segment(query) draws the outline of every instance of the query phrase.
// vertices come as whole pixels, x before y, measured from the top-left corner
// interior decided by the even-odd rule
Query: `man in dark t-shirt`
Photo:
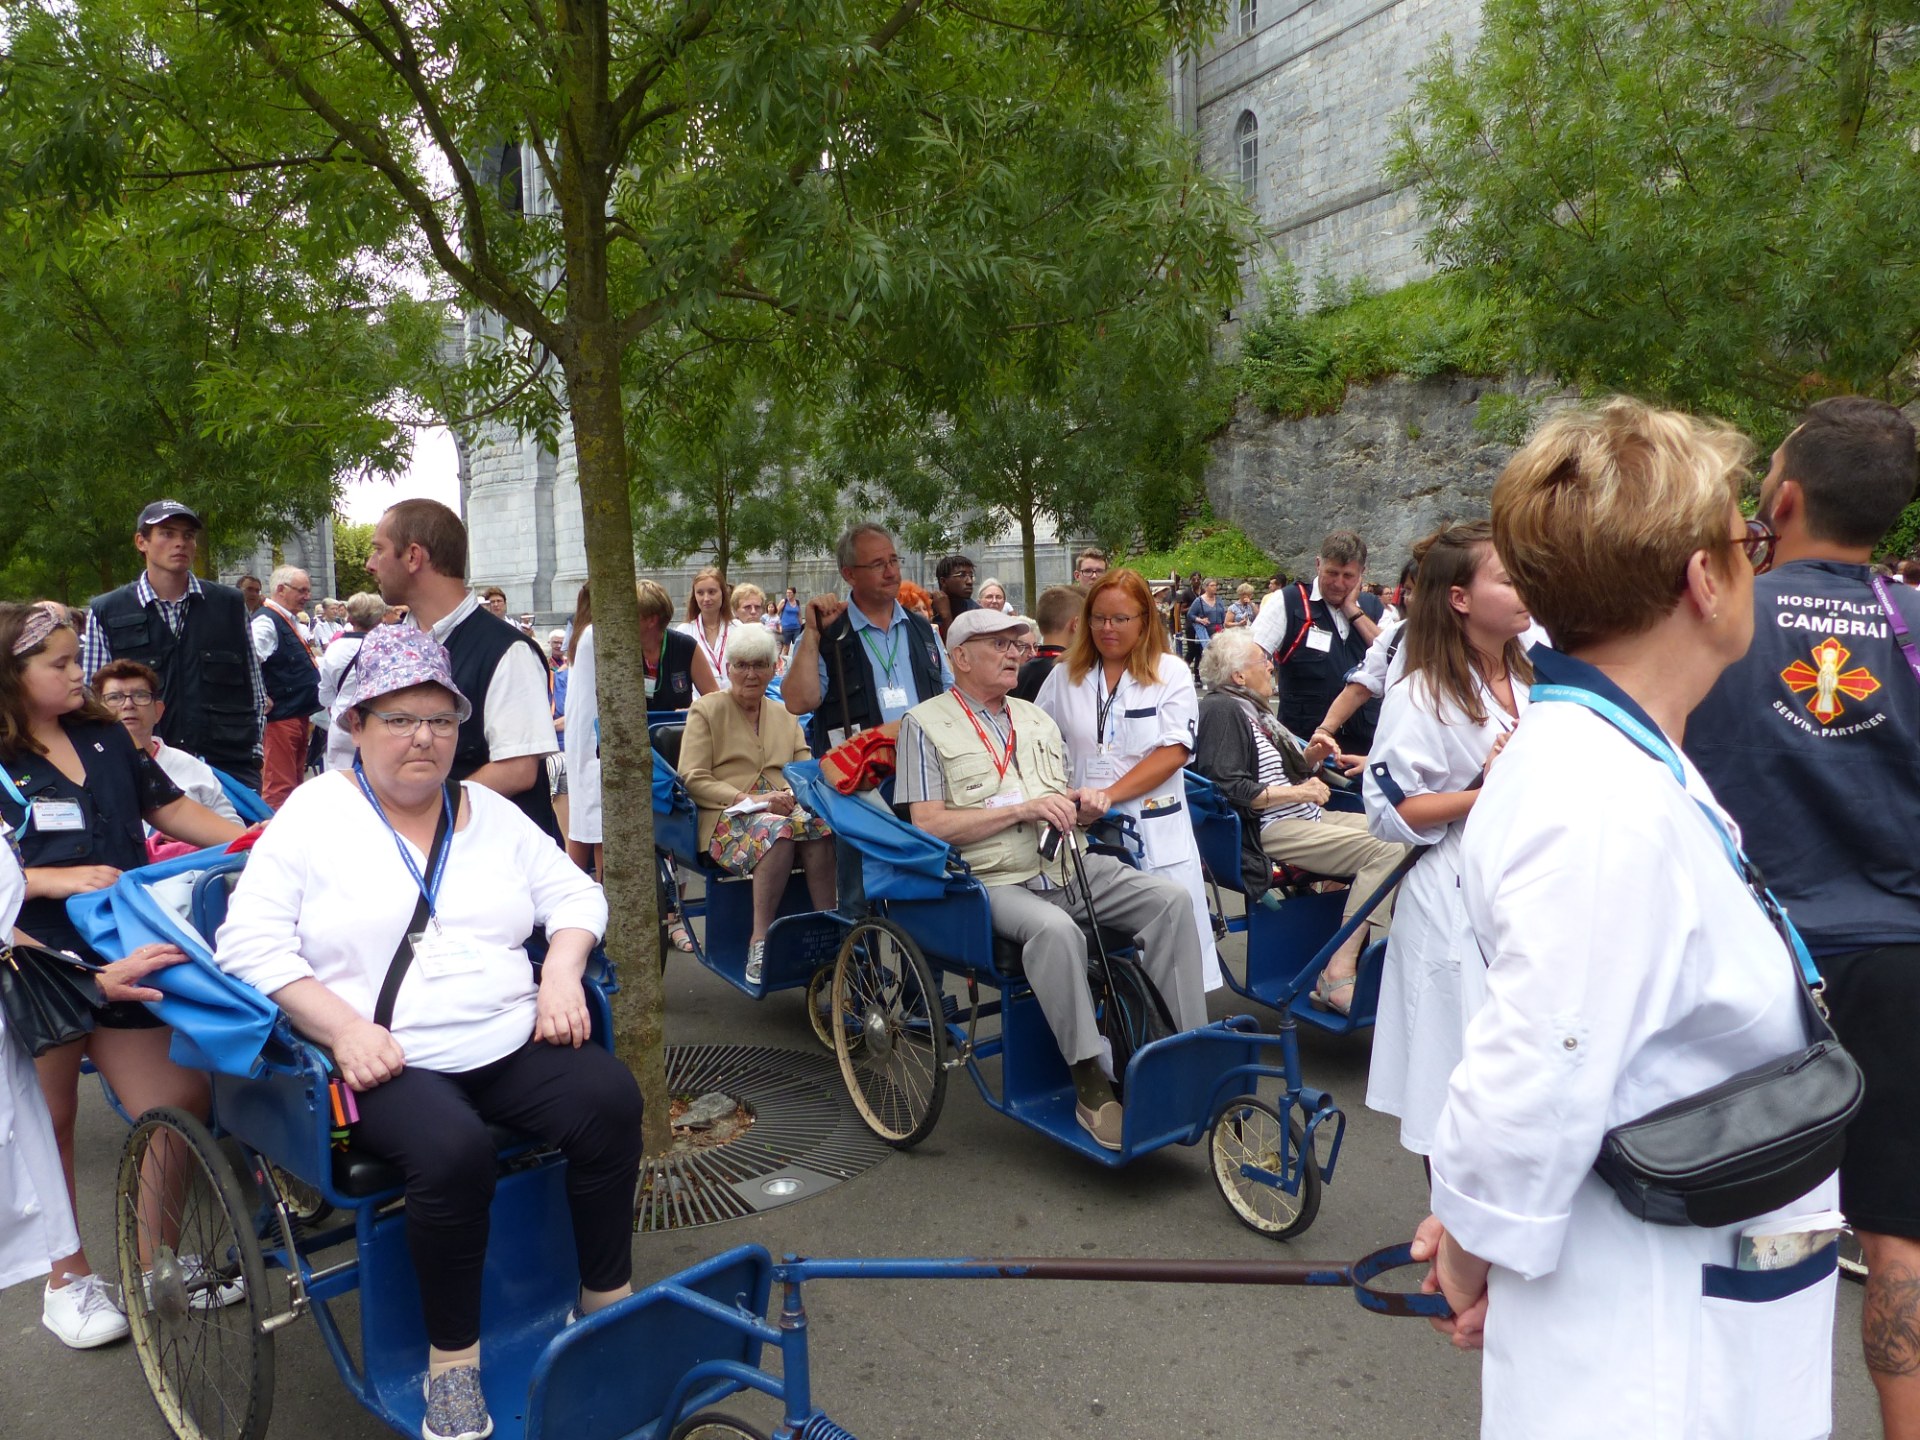
[[[1920,1433],[1920,1191],[1920,876],[1920,664],[1910,637],[1920,633],[1920,597],[1904,586],[1874,580],[1873,549],[1915,494],[1915,432],[1898,410],[1880,401],[1845,396],[1817,403],[1774,455],[1761,491],[1759,516],[1778,535],[1774,568],[1754,581],[1754,641],[1687,721],[1685,749],[1742,831],[1744,846],[1799,928],[1823,975],[1834,1027],[1866,1076],[1865,1103],[1849,1130],[1840,1173],[1842,1207],[1864,1247],[1869,1269],[1863,1319],[1865,1350],[1889,1439]]]

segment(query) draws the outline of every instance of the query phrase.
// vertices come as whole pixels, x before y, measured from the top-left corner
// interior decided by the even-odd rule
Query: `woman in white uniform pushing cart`
[[[1415,549],[1420,575],[1403,636],[1404,675],[1388,687],[1362,787],[1371,831],[1379,840],[1430,847],[1401,884],[1383,971],[1366,1101],[1370,1108],[1401,1118],[1401,1145],[1427,1156],[1448,1078],[1460,1056],[1462,1033],[1482,994],[1481,970],[1459,899],[1460,837],[1479,795],[1482,776],[1525,710],[1532,673],[1521,639],[1530,618],[1493,546],[1491,528],[1485,521],[1443,529]]]
[[[1438,1256],[1427,1286],[1443,1289],[1457,1316],[1444,1324],[1462,1347],[1485,1343],[1481,1436],[1684,1440],[1810,1440],[1830,1433],[1837,1182],[1814,1169],[1791,1182],[1813,1186],[1797,1199],[1735,1224],[1656,1224],[1637,1218],[1594,1169],[1606,1131],[1803,1049],[1812,1037],[1795,957],[1737,866],[1738,834],[1680,748],[1688,714],[1752,638],[1752,537],[1734,502],[1751,450],[1732,430],[1618,399],[1598,410],[1557,415],[1507,466],[1493,492],[1495,539],[1521,593],[1564,650],[1535,649],[1534,705],[1493,770],[1465,831],[1461,881],[1472,933],[1488,960],[1486,1001],[1470,1023],[1431,1151],[1434,1217],[1423,1225],[1415,1254]]]
[[[1191,756],[1198,720],[1198,696],[1189,666],[1171,654],[1148,584],[1136,571],[1111,570],[1092,583],[1083,605],[1082,622],[1062,662],[1049,673],[1036,702],[1056,722],[1066,742],[1076,787],[1106,790],[1117,811],[1135,817],[1147,868],[1184,886],[1191,894],[1203,963],[1203,984],[1210,992],[1223,984],[1199,855],[1186,805],[1182,770]]]

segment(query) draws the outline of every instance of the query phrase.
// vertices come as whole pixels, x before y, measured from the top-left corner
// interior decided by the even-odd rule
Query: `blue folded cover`
[[[81,936],[107,960],[122,958],[146,943],[171,943],[186,952],[189,961],[154,973],[145,983],[167,997],[147,1007],[174,1030],[170,1053],[173,1061],[185,1067],[245,1077],[261,1073],[261,1052],[281,1017],[278,1007],[252,987],[221,972],[214,962],[210,937],[203,937],[152,896],[147,887],[156,881],[186,872],[214,869],[229,871],[244,867],[246,854],[228,855],[218,846],[125,872],[112,887],[68,898],[67,910]]]
[[[956,866],[951,846],[905,823],[890,812],[858,796],[843,796],[821,776],[818,760],[808,760],[786,765],[784,772],[802,805],[825,820],[841,846],[851,846],[859,853],[866,895],[873,900],[934,899],[945,895]]]

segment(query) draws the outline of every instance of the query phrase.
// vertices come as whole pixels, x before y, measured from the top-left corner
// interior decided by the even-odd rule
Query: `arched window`
[[[1251,34],[1258,28],[1258,0],[1239,0],[1236,17],[1235,34],[1242,37]]]
[[[1259,143],[1257,119],[1250,110],[1241,115],[1236,128],[1238,147],[1240,184],[1245,197],[1250,204],[1258,204],[1258,159]]]

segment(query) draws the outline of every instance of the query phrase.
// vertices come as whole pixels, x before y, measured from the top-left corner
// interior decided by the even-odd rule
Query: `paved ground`
[[[809,1289],[816,1398],[862,1440],[1100,1435],[1105,1440],[1285,1435],[1467,1437],[1476,1433],[1477,1361],[1452,1351],[1421,1322],[1373,1317],[1339,1294],[1290,1290],[985,1282],[934,1283],[824,1283]],[[1366,1043],[1306,1041],[1307,1079],[1331,1089],[1352,1116],[1346,1151],[1314,1228],[1288,1247],[1245,1231],[1227,1214],[1195,1149],[1159,1153],[1117,1173],[1098,1169],[986,1108],[958,1072],[940,1125],[925,1144],[828,1193],[751,1220],[636,1240],[637,1281],[660,1277],[719,1249],[749,1241],[808,1254],[998,1254],[1348,1258],[1407,1236],[1423,1213],[1420,1164],[1397,1147],[1391,1126],[1363,1109]],[[0,1436],[15,1440],[164,1435],[129,1346],[84,1354],[65,1351],[38,1327],[38,1289],[26,1284],[0,1295]],[[669,975],[671,1040],[812,1046],[797,995],[754,1005],[678,957]],[[388,1433],[345,1398],[311,1324],[281,1333],[272,1435],[278,1440],[369,1440]],[[82,1232],[103,1269],[111,1264],[109,1193],[122,1127],[96,1098],[82,1120]],[[1836,1346],[1837,1436],[1857,1440],[1878,1436],[1877,1410],[1858,1353],[1859,1287],[1843,1284]],[[765,1407],[743,1400],[739,1412],[771,1418]],[[1216,1015],[1238,1010],[1215,996]],[[1240,940],[1225,948],[1237,968]]]

